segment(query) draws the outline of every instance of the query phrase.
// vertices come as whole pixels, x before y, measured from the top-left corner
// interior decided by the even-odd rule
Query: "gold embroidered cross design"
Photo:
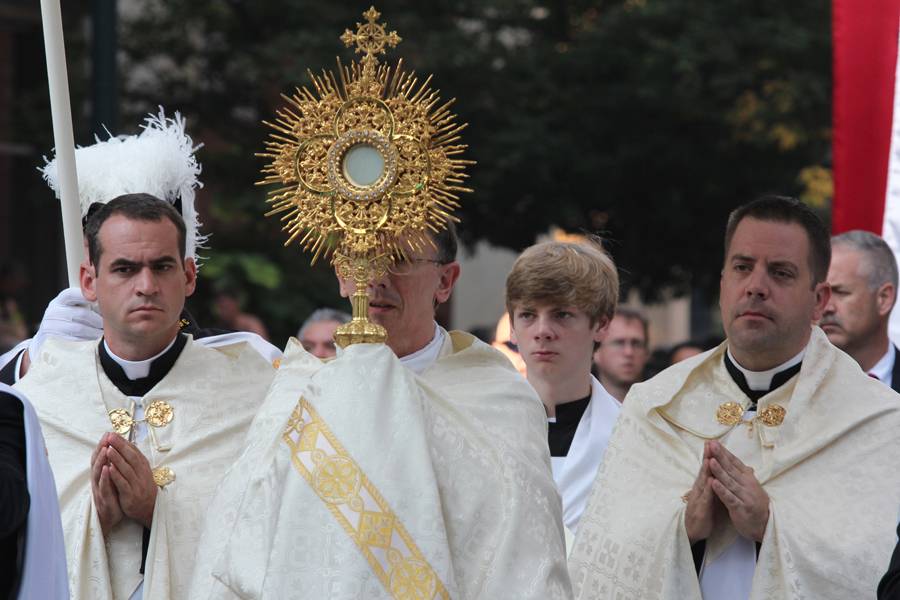
[[[294,467],[306,480],[364,556],[376,575],[395,600],[449,600],[449,595],[436,573],[379,491],[367,477],[310,404],[302,397],[290,419],[281,439],[290,447]]]

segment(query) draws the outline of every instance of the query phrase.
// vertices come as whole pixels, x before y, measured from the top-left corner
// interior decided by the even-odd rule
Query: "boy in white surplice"
[[[527,378],[539,394],[547,412],[549,424],[548,433],[553,475],[563,501],[563,517],[567,532],[574,532],[585,504],[612,429],[620,410],[620,405],[591,374],[592,355],[596,346],[604,337],[616,309],[618,294],[618,278],[615,265],[599,244],[585,243],[546,242],[530,247],[519,257],[507,279],[506,303],[516,341],[527,368]]]

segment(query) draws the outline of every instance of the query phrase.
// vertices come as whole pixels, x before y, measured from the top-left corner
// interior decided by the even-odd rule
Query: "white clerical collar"
[[[778,373],[796,365],[801,363],[806,351],[806,346],[801,352],[784,363],[766,371],[751,371],[740,365],[728,348],[727,353],[729,359],[737,369],[741,371],[745,377],[748,386],[750,390],[769,390],[771,386],[772,378]]]
[[[105,339],[103,341],[104,347],[107,353],[123,370],[128,379],[132,380],[141,379],[149,375],[152,362],[167,352],[174,344],[177,338],[177,334],[168,345],[160,352],[156,355],[147,359],[138,361],[129,361],[121,358],[111,351]]]
[[[442,329],[435,322],[434,327],[434,336],[428,344],[419,350],[413,353],[399,358],[400,362],[406,367],[415,373],[420,374],[434,363],[438,358],[446,335]]]
[[[874,376],[887,385],[892,385],[892,376],[895,359],[895,353],[893,345],[889,343],[887,351],[882,357],[867,373]]]

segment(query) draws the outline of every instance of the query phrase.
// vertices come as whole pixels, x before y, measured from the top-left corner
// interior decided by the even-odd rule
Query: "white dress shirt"
[[[874,376],[887,386],[892,387],[892,377],[895,360],[895,350],[893,345],[889,343],[887,351],[877,363],[868,371],[869,375]]]

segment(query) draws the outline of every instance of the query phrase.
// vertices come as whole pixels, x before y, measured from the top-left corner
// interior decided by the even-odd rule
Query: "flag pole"
[[[59,190],[69,286],[78,286],[80,265],[84,257],[81,224],[81,214],[75,165],[74,140],[62,24],[59,0],[41,0],[41,9],[50,98],[52,120],[58,172]]]

